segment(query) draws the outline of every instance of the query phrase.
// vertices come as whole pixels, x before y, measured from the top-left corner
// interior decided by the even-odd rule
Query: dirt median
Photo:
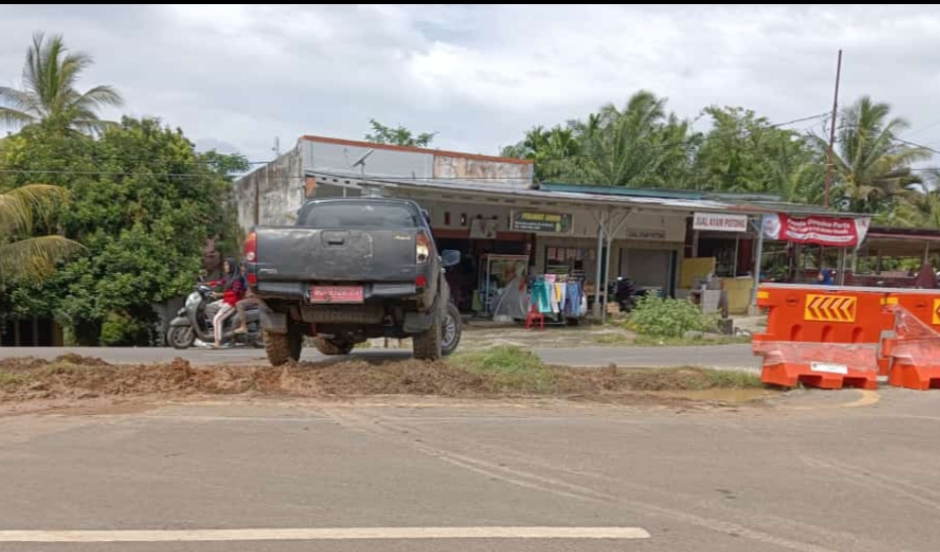
[[[740,382],[724,381],[719,372],[695,368],[661,370],[623,369],[612,366],[600,369],[574,369],[544,366],[521,353],[513,353],[506,357],[507,364],[487,365],[492,358],[429,362],[412,360],[382,362],[357,359],[295,364],[277,368],[266,366],[192,366],[180,357],[170,363],[141,365],[111,365],[97,358],[65,355],[50,361],[30,358],[0,360],[0,403],[20,403],[28,401],[115,398],[171,399],[198,396],[229,395],[301,397],[318,398],[381,395],[410,395],[464,398],[551,397],[604,402],[632,403],[698,401],[706,396],[713,403],[739,403],[767,396],[768,392],[753,385],[753,381]]]

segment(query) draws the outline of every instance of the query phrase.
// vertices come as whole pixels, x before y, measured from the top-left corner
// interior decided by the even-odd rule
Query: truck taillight
[[[426,234],[419,232],[416,237],[416,260],[418,264],[423,264],[427,262],[430,256],[431,247],[430,246],[430,241]]]
[[[256,251],[256,233],[251,232],[247,237],[244,243],[244,251],[245,259],[250,262],[254,262],[257,256]]]

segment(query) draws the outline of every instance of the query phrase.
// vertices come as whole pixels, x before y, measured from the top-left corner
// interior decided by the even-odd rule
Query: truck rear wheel
[[[313,339],[315,347],[321,354],[329,356],[340,356],[347,355],[353,350],[354,346],[352,343],[328,339],[321,337],[317,337]]]
[[[460,341],[462,329],[462,321],[459,310],[454,304],[448,302],[442,322],[442,355],[446,357],[452,354],[456,349]]]
[[[415,359],[432,361],[439,360],[442,356],[442,315],[439,307],[435,312],[429,328],[423,332],[413,337],[413,355]]]
[[[287,363],[292,360],[298,361],[301,354],[303,342],[303,334],[297,329],[291,326],[287,333],[281,334],[264,331],[264,345],[267,357],[272,366],[280,366]]]

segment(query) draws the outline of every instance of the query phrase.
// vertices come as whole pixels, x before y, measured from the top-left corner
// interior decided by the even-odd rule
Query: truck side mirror
[[[461,259],[461,255],[460,251],[456,250],[444,250],[442,253],[442,266],[446,268],[459,264]]]

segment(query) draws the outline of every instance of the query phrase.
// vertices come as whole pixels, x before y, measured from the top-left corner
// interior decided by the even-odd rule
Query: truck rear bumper
[[[419,293],[414,282],[390,282],[388,283],[369,283],[363,284],[363,296],[366,301],[373,299],[406,299],[413,298]],[[306,301],[309,297],[309,284],[300,282],[262,281],[258,283],[257,294],[265,298],[302,299]]]

